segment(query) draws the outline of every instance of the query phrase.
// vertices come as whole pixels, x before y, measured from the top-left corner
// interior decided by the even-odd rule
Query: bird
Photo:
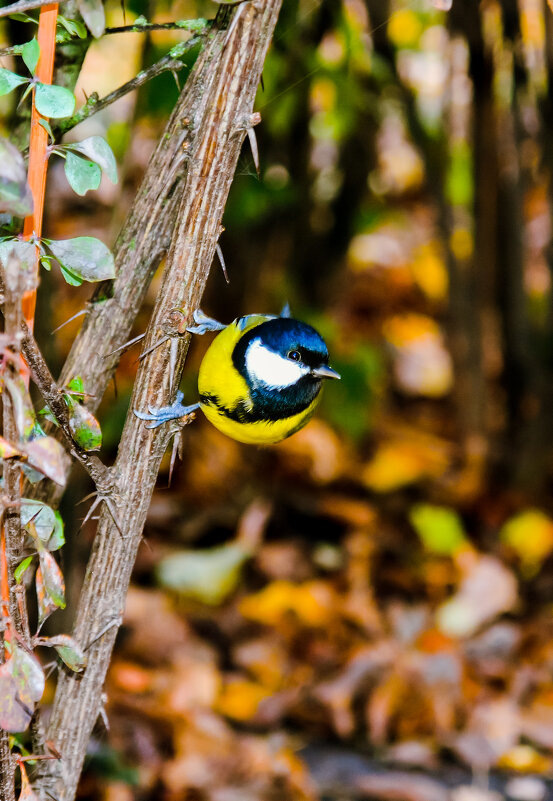
[[[211,331],[219,332],[209,347],[200,365],[198,380],[199,402],[188,406],[182,405],[183,393],[179,391],[173,404],[161,408],[149,407],[148,413],[134,410],[136,416],[154,428],[168,421],[186,416],[199,409],[216,428],[239,442],[260,446],[278,443],[304,427],[312,416],[319,401],[324,379],[339,379],[340,375],[330,366],[328,348],[322,337],[312,326],[291,317],[287,304],[279,315],[249,314],[238,318],[228,325],[221,324],[198,309],[193,314],[195,325],[187,328],[191,333],[202,334]]]

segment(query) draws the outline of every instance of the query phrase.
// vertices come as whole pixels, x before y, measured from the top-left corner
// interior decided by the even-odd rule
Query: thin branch
[[[92,93],[86,102],[76,114],[55,126],[53,130],[56,137],[64,134],[86,119],[95,114],[164,72],[183,69],[186,65],[181,59],[182,55],[202,42],[204,35],[200,34],[192,37],[180,47],[178,57],[168,54],[146,69],[141,71],[138,75],[103,98],[99,99],[97,93]]]
[[[99,457],[81,448],[74,440],[69,422],[69,411],[64,399],[64,391],[58,387],[30,330],[23,320],[20,327],[21,350],[29,366],[33,380],[58,423],[68,443],[71,447],[71,452],[88,472],[100,493],[104,495],[108,495],[111,488],[110,469],[103,464]]]
[[[0,9],[0,18],[8,16],[12,14],[27,12],[46,5],[52,5],[52,0],[20,0],[20,1]]]

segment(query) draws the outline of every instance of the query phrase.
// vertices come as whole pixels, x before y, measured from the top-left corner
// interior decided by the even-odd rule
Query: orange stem
[[[28,182],[33,196],[34,212],[24,219],[23,239],[28,239],[34,236],[40,237],[42,233],[42,226],[46,180],[48,135],[40,123],[42,117],[37,111],[33,99],[29,148]],[[58,3],[41,7],[37,39],[41,50],[36,71],[36,76],[40,82],[51,85],[53,74]],[[36,304],[36,289],[24,294],[22,301],[23,315],[30,329],[33,330]],[[37,246],[35,273],[38,281],[39,250]]]

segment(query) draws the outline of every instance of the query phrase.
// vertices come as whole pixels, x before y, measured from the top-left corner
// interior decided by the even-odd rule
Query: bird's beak
[[[316,376],[321,378],[340,379],[341,377],[337,372],[330,367],[325,365],[319,367],[312,370],[312,374]]]

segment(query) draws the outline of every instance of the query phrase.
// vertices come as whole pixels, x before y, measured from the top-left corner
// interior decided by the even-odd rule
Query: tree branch
[[[12,15],[11,14],[27,12],[43,6],[52,4],[52,0],[20,0],[20,1],[0,9],[0,18]]]
[[[200,34],[190,38],[187,42],[178,47],[178,56],[173,55],[175,48],[168,54],[164,56],[157,62],[141,72],[132,79],[100,100],[96,93],[91,94],[84,105],[71,117],[64,120],[54,127],[53,131],[56,137],[66,133],[84,120],[97,113],[118,100],[130,92],[138,88],[150,80],[167,71],[176,71],[182,69],[185,65],[181,60],[183,54],[201,43],[204,35]]]
[[[188,124],[194,133],[185,152],[188,169],[185,194],[178,209],[178,223],[172,241],[160,291],[148,331],[147,344],[155,343],[160,331],[169,329],[176,309],[186,318],[199,305],[216,247],[224,207],[249,120],[267,48],[276,22],[281,0],[267,0],[259,11],[252,2],[240,7],[240,17],[229,38],[227,31],[217,29],[196,65],[183,95],[189,113]],[[169,427],[150,430],[129,411],[119,449],[115,470],[122,537],[104,510],[101,517],[78,608],[74,635],[82,642],[99,632],[123,609],[126,592],[161,459],[173,430]],[[62,755],[60,762],[44,764],[42,787],[63,801],[73,799],[91,730],[101,708],[101,692],[117,631],[113,625],[90,647],[87,671],[80,677],[60,675],[48,735]],[[169,392],[169,347],[159,347],[140,365],[130,409],[166,402]],[[179,338],[177,380],[184,364],[189,334]],[[150,207],[149,218],[157,224],[156,216]]]

